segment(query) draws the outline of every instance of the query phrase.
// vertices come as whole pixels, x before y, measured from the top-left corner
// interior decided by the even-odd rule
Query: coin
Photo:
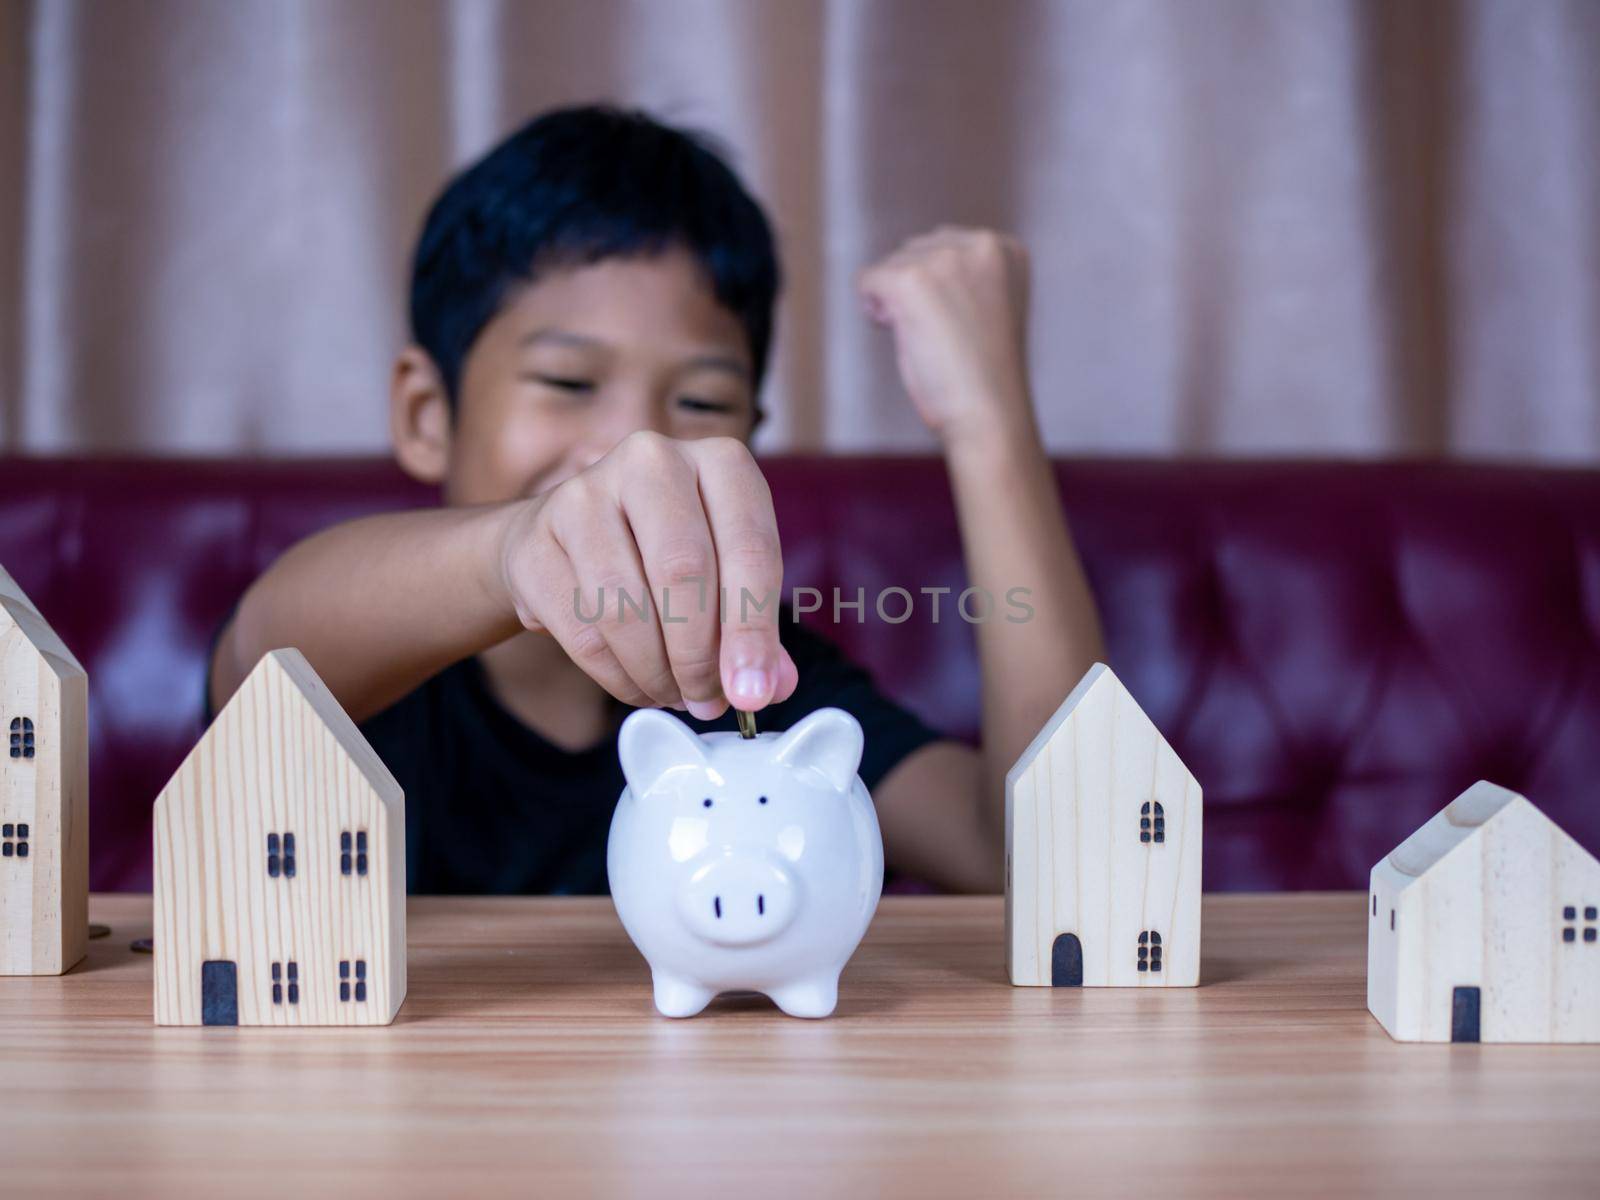
[[[90,924],[88,928],[88,937],[91,939],[97,939],[108,937],[111,932],[111,928],[103,924]]]
[[[153,954],[153,939],[149,938],[140,938],[131,942],[129,947],[132,952],[144,954]]]
[[[740,736],[745,739],[753,739],[756,735],[755,714],[741,710],[735,710]]]

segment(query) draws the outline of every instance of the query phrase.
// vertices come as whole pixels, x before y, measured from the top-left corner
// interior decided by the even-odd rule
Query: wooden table
[[[844,979],[837,1016],[818,1023],[784,1018],[760,998],[724,998],[703,1016],[679,1023],[653,1015],[645,970],[604,899],[413,899],[410,910],[410,995],[394,1027],[362,1030],[160,1029],[151,1024],[151,959],[129,953],[129,940],[150,933],[148,896],[95,896],[90,916],[114,929],[68,977],[0,981],[0,1194],[265,1195],[706,1195],[785,1196],[1093,1194],[1600,1194],[1600,1049],[1394,1045],[1364,1010],[1364,896],[1208,896],[1202,988],[1167,991],[1011,989],[1003,977],[1001,902],[995,898],[889,898]]]

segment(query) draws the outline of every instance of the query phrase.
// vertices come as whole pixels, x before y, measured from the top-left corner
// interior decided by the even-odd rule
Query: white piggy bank
[[[869,794],[857,775],[864,738],[857,720],[839,709],[818,709],[783,734],[766,733],[747,740],[732,732],[698,735],[665,711],[641,708],[624,721],[618,741],[626,781],[607,842],[610,889],[622,924],[653,970],[655,1007],[668,1017],[697,1015],[718,993],[733,990],[761,991],[792,1016],[825,1017],[835,1008],[839,974],[863,937],[882,893],[882,839]]]

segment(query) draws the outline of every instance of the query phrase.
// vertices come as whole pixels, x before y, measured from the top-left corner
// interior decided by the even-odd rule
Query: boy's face
[[[631,432],[645,429],[684,439],[718,435],[748,438],[757,420],[749,348],[740,321],[717,301],[703,271],[685,250],[671,250],[651,257],[603,260],[593,265],[550,271],[512,297],[473,343],[462,368],[456,405],[443,452],[445,500],[453,504],[492,503],[542,493],[587,468]]]

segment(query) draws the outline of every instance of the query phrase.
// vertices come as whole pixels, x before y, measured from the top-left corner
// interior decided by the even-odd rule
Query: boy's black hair
[[[765,213],[705,136],[668,126],[641,112],[605,106],[554,109],[528,122],[449,183],[428,212],[415,252],[410,291],[411,336],[433,358],[454,406],[463,364],[470,348],[515,287],[532,281],[545,269],[655,253],[681,245],[706,270],[718,301],[739,318],[748,338],[756,386],[761,382],[768,356],[780,272],[773,238]]]

